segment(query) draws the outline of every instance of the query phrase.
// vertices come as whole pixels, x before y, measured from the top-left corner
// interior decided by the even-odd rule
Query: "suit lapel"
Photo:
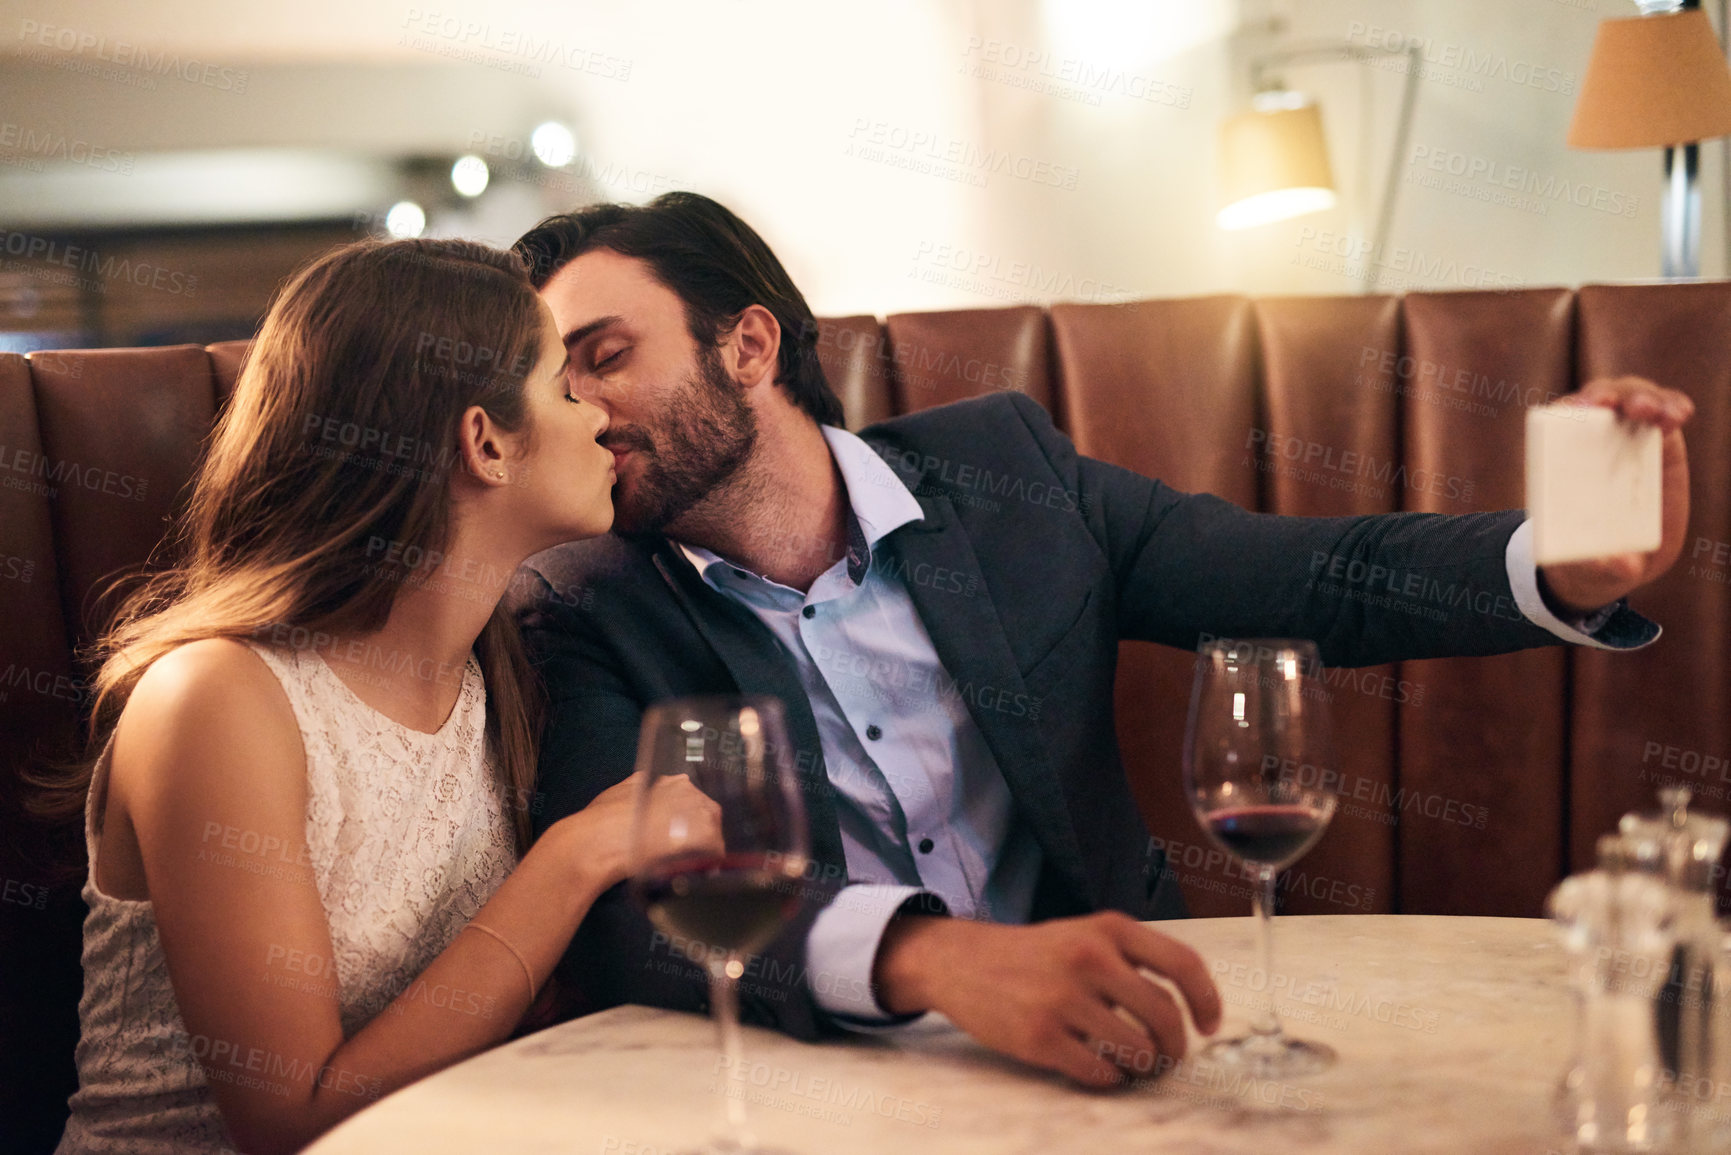
[[[747,610],[707,586],[688,561],[663,539],[654,552],[654,564],[695,626],[728,669],[741,694],[768,694],[783,701],[806,806],[812,857],[819,864],[838,868],[837,877],[845,877],[846,865],[833,792],[826,773],[819,734],[806,692],[795,668],[772,633]]]
[[[905,583],[944,670],[963,692],[969,711],[991,750],[1022,815],[1040,843],[1048,866],[1055,869],[1083,896],[1093,897],[1069,809],[1037,725],[1028,718],[982,707],[982,700],[1027,693],[978,559],[947,498],[915,494],[925,512],[925,520],[904,525],[881,543],[898,551],[908,574],[954,570],[975,593],[970,597],[912,580]]]

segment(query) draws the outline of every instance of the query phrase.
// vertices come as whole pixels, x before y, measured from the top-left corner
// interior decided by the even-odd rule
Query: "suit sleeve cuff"
[[[948,914],[940,897],[918,887],[883,884],[855,884],[844,887],[814,920],[806,940],[808,982],[817,1006],[846,1029],[862,1031],[906,1025],[921,1015],[891,1015],[878,1004],[871,977],[884,933],[895,915],[905,912]]]
[[[1624,599],[1586,615],[1570,618],[1559,617],[1547,604],[1539,586],[1539,572],[1533,556],[1532,524],[1529,518],[1514,531],[1507,546],[1505,562],[1512,595],[1517,606],[1530,621],[1567,642],[1602,650],[1626,650],[1642,648],[1656,640],[1662,631],[1658,624],[1629,609]]]

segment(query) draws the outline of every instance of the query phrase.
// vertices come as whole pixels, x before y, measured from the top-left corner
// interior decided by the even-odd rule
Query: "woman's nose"
[[[593,411],[595,427],[593,436],[598,439],[610,427],[610,418],[606,409],[600,405],[591,403],[590,407]]]

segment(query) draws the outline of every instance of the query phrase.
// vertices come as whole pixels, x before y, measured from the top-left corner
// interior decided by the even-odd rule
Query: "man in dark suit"
[[[1138,921],[1182,916],[1182,901],[1139,817],[1115,747],[1112,687],[1119,639],[1137,638],[1194,650],[1201,635],[1311,637],[1328,665],[1495,653],[1568,641],[1617,649],[1646,644],[1659,630],[1621,600],[1679,556],[1686,521],[1685,396],[1633,379],[1593,384],[1583,396],[1666,430],[1666,541],[1656,554],[1536,570],[1522,513],[1303,519],[1251,513],[1078,455],[1037,404],[1009,392],[847,431],[818,364],[813,314],[766,244],[724,207],[694,194],[669,194],[644,207],[605,205],[545,221],[518,242],[570,351],[572,391],[606,408],[617,471],[615,534],[531,558],[532,587],[522,618],[551,699],[541,758],[542,829],[630,774],[642,711],[664,697],[763,692],[784,699],[811,819],[813,902],[746,974],[740,992],[745,1015],[803,1038],[903,1021],[935,1008],[986,1045],[1093,1085],[1117,1081],[1120,1063],[1147,1070],[1149,1051],[1180,1058],[1186,1045],[1182,1003],[1204,1033],[1218,1025],[1221,1002],[1199,956]],[[697,1010],[706,1006],[703,973],[617,888],[594,906],[558,972],[595,1007],[633,1002]],[[1328,573],[1397,575],[1393,600],[1423,598],[1428,612],[1317,588],[1317,557]],[[1176,995],[1138,973],[1144,968],[1169,978]]]

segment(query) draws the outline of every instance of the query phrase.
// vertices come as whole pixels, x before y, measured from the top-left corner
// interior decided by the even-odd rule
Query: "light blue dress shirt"
[[[1014,802],[997,763],[937,653],[907,589],[909,579],[886,536],[924,515],[918,501],[868,444],[842,429],[825,426],[821,428],[843,480],[852,514],[850,552],[818,577],[806,593],[761,577],[699,547],[680,546],[711,587],[747,607],[773,632],[792,660],[811,704],[835,801],[850,884],[815,921],[807,941],[807,974],[818,1004],[833,1015],[882,1022],[884,1015],[871,994],[870,979],[878,941],[896,910],[922,890],[941,899],[953,915],[1014,923],[1028,920],[1041,861],[1038,844],[1026,828],[1013,821]]]
[[[863,1026],[891,1022],[872,994],[871,977],[879,942],[890,920],[909,899],[923,892],[939,897],[954,916],[1022,924],[1030,914],[1042,857],[1036,840],[1014,817],[1013,799],[995,759],[939,657],[908,592],[907,580],[926,580],[900,566],[890,533],[924,516],[920,503],[867,443],[840,428],[822,426],[851,508],[849,553],[820,575],[805,594],[734,565],[705,548],[679,545],[708,585],[747,608],[771,630],[791,658],[810,701],[837,810],[849,882],[811,926],[806,945],[807,979],[818,1005],[841,1021]],[[1604,613],[1572,624],[1559,619],[1543,603],[1532,558],[1530,523],[1524,523],[1508,543],[1506,565],[1515,601],[1527,618],[1570,642],[1606,648],[1578,627],[1602,625]]]

